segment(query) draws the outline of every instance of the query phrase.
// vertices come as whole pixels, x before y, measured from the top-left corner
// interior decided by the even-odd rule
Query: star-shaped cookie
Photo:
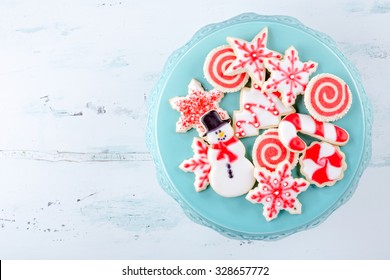
[[[169,100],[172,108],[180,112],[181,114],[179,121],[176,124],[176,132],[182,133],[186,132],[192,128],[196,128],[197,131],[201,137],[205,133],[205,129],[200,122],[200,118],[207,112],[211,110],[216,110],[223,120],[229,118],[228,113],[224,110],[219,107],[219,103],[223,97],[224,93],[218,90],[214,89],[208,92],[204,90],[199,81],[192,79],[188,86],[188,95],[184,97],[174,97]]]
[[[226,75],[235,75],[240,73],[247,72],[252,79],[252,81],[260,86],[264,83],[266,70],[265,71],[264,62],[269,59],[272,58],[280,59],[282,56],[280,53],[270,50],[266,47],[267,44],[268,28],[266,27],[250,42],[241,39],[229,37],[228,36],[227,41],[232,48],[237,58],[233,61],[229,67],[224,73]]]

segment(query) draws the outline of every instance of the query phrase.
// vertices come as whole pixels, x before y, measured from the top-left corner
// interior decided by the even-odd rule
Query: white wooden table
[[[1,0],[0,8],[0,259],[36,258],[41,259],[189,259],[196,258],[227,259],[362,258],[367,259],[390,258],[390,220],[388,216],[390,160],[389,138],[390,100],[390,1],[302,1],[215,1],[199,0],[190,5],[179,0],[151,1],[102,0],[72,1],[21,1]],[[374,108],[373,147],[372,160],[351,200],[315,229],[297,234],[276,242],[247,242],[228,239],[209,229],[191,222],[182,212],[180,208],[157,184],[153,163],[146,148],[144,139],[147,113],[146,102],[149,92],[156,82],[169,54],[189,40],[198,29],[209,23],[221,21],[247,11],[265,15],[282,14],[296,17],[306,25],[330,35],[346,55],[360,70],[365,88]]]

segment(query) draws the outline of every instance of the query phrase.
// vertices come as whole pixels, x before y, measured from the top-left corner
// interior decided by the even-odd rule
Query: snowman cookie
[[[247,193],[253,187],[255,180],[253,173],[254,167],[252,163],[245,157],[245,147],[240,140],[235,137],[233,129],[230,123],[230,119],[222,120],[217,111],[211,110],[201,117],[201,123],[204,125],[206,132],[204,136],[210,146],[208,150],[208,159],[211,169],[209,175],[209,183],[215,192],[224,197],[236,197]]]

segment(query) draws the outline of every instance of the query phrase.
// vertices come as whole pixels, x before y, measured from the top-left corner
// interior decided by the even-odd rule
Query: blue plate
[[[234,238],[249,239],[274,240],[317,225],[323,221],[335,210],[349,199],[357,187],[360,178],[369,161],[371,153],[371,129],[372,117],[369,104],[357,71],[337,48],[335,42],[325,35],[306,27],[294,18],[282,16],[264,16],[251,13],[240,15],[225,22],[209,25],[199,30],[187,44],[173,53],[168,60],[160,79],[150,96],[147,135],[147,143],[156,167],[160,185],[180,204],[187,215],[196,222],[208,226],[225,235]],[[211,188],[199,193],[195,192],[193,185],[195,174],[182,172],[178,167],[183,160],[192,157],[193,153],[191,148],[192,138],[198,135],[194,129],[184,134],[175,132],[175,125],[181,115],[169,105],[169,98],[187,95],[187,85],[194,78],[201,82],[205,89],[210,90],[212,86],[204,79],[203,64],[208,53],[216,47],[227,44],[226,37],[230,36],[250,40],[265,27],[269,28],[268,48],[283,53],[291,44],[299,51],[301,61],[313,60],[319,63],[318,69],[313,75],[326,72],[339,76],[348,84],[353,95],[353,104],[347,115],[335,123],[349,131],[350,141],[341,149],[345,153],[348,166],[343,179],[331,187],[319,188],[312,186],[298,197],[303,206],[301,215],[292,215],[282,210],[277,219],[267,222],[262,215],[262,204],[253,204],[247,201],[244,196],[233,198],[225,198],[217,195]],[[220,106],[232,114],[233,110],[239,110],[239,92],[225,94]],[[255,137],[250,137],[242,140],[247,150],[247,157],[251,160],[251,152]],[[301,97],[297,101],[297,111],[307,113]],[[308,143],[313,139],[305,137]],[[295,169],[294,176],[300,176]]]

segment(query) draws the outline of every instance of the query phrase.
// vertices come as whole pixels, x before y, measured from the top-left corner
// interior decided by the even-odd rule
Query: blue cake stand
[[[335,42],[325,34],[308,28],[294,18],[283,16],[263,16],[251,13],[246,13],[223,22],[205,26],[196,33],[190,41],[170,56],[158,81],[149,98],[149,111],[146,141],[157,171],[158,180],[162,188],[179,203],[183,210],[193,221],[211,228],[230,238],[257,240],[276,240],[300,231],[312,228],[321,223],[352,196],[363,172],[367,166],[371,155],[371,138],[372,116],[370,106],[358,73],[355,68],[338,49]],[[348,84],[353,95],[352,107],[344,117],[334,123],[349,131],[350,141],[341,149],[346,155],[347,169],[342,180],[338,181],[334,186],[319,189],[313,185],[298,197],[303,206],[301,215],[292,215],[285,211],[281,212],[275,220],[267,222],[262,215],[262,205],[249,203],[244,196],[233,198],[225,198],[217,195],[210,187],[205,191],[196,193],[193,186],[194,174],[181,171],[178,167],[183,160],[192,157],[193,153],[191,148],[192,138],[198,136],[194,129],[184,134],[175,132],[175,125],[180,116],[178,112],[172,109],[168,100],[175,96],[186,96],[189,81],[194,78],[201,82],[207,91],[213,87],[204,79],[203,64],[208,53],[216,47],[227,44],[226,37],[230,36],[250,40],[265,27],[268,27],[269,35],[267,47],[282,53],[292,44],[299,51],[301,61],[313,60],[319,63],[318,69],[313,75],[326,72],[339,76]],[[232,117],[232,112],[239,109],[239,92],[227,93],[220,104]],[[247,157],[251,160],[251,152],[255,137],[249,137],[242,140],[247,150]],[[296,108],[298,112],[307,113],[301,97],[297,101]],[[301,176],[295,168],[292,175]],[[314,139],[304,138],[308,143]]]

